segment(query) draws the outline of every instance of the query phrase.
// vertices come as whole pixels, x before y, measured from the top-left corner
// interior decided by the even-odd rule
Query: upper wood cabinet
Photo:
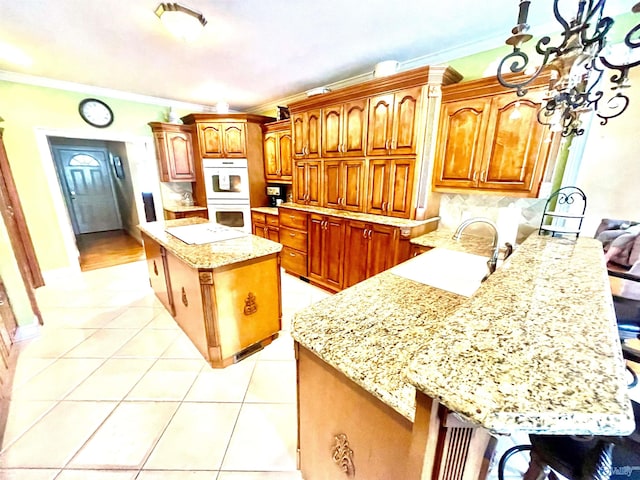
[[[196,180],[193,149],[193,141],[190,126],[155,122],[148,123],[153,131],[160,182],[192,182]]]
[[[213,122],[209,123],[197,123],[200,151],[202,158],[242,158],[246,157],[245,124],[238,122]]]
[[[285,183],[291,183],[293,176],[292,151],[292,142],[290,122],[287,120],[263,125],[264,133],[264,152],[265,176],[267,180]]]
[[[417,120],[422,87],[418,87],[377,96],[370,99],[369,106],[369,111],[367,149],[367,155],[408,155],[416,153],[417,135]]]
[[[366,172],[364,159],[351,159],[349,160],[324,160],[324,199],[323,206],[330,208],[340,209],[358,212],[364,212],[365,202],[364,194],[366,186]]]
[[[401,159],[370,159],[369,164],[369,172],[368,176],[369,182],[367,197],[367,213],[384,215],[403,218],[410,218],[412,211],[412,199],[415,164],[415,159],[411,158]]]
[[[295,203],[318,206],[321,206],[321,196],[322,162],[319,160],[300,160],[295,162],[293,185],[293,198]]]
[[[469,82],[468,98],[464,98],[463,84],[453,87],[459,90],[454,101],[445,101],[442,106],[433,178],[434,190],[469,189],[510,192],[517,195],[535,197],[538,193],[541,181],[550,153],[555,151],[555,141],[548,128],[537,121],[537,113],[543,102],[543,92],[541,88],[534,88],[524,97],[518,97],[515,92],[506,92],[502,87],[491,85],[491,80]]]
[[[364,156],[366,140],[366,129],[368,100],[366,98],[351,101],[338,105],[323,107],[322,112],[322,157]]]
[[[291,119],[293,142],[293,154],[295,158],[319,158],[321,147],[320,143],[321,133],[321,113],[319,108],[292,115]]]

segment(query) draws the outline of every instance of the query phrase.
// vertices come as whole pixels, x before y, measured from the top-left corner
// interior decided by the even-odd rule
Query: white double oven
[[[209,220],[218,224],[242,230],[251,234],[251,224],[249,190],[248,167],[246,159],[203,159],[203,168]]]

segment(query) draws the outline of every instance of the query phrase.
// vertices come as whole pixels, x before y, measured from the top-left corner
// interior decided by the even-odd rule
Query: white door
[[[62,187],[64,192],[75,233],[79,234],[121,229],[122,225],[120,214],[118,209],[109,168],[107,149],[93,149],[52,146],[57,165]]]

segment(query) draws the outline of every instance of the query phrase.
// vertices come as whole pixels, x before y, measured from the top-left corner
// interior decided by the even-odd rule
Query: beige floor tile
[[[297,419],[295,405],[285,404],[243,404],[221,470],[246,471],[293,471],[296,467]]]
[[[63,401],[58,404],[46,415],[6,450],[0,457],[0,464],[4,467],[28,467],[61,468],[67,463],[116,406],[116,402],[73,402]]]
[[[58,469],[0,469],[0,479],[5,480],[52,480],[55,478],[59,471]]]
[[[146,400],[169,401],[181,401],[185,396],[191,387],[200,371],[205,365],[204,360],[159,359],[137,384],[127,396],[125,400]]]
[[[164,307],[158,299],[150,288],[145,294],[145,295],[141,297],[135,301],[131,303],[131,306],[140,307],[149,307],[160,308],[164,309]]]
[[[135,469],[140,467],[164,430],[179,405],[174,402],[124,402],[119,405],[72,460],[68,465],[74,468],[107,468],[114,467]]]
[[[170,471],[162,470],[164,471],[142,470],[136,480],[216,480],[218,473],[217,471]]]
[[[222,403],[182,403],[178,410],[145,464],[144,468],[148,469],[185,470],[217,470],[220,466],[235,424],[240,408],[240,404]]]
[[[222,369],[214,369],[208,366],[204,367],[186,396],[184,401],[207,402],[242,402],[246,394],[255,364],[256,363],[245,360]]]
[[[18,355],[16,359],[15,371],[11,381],[11,388],[16,389],[22,385],[56,361],[56,358],[33,358],[26,356]]]
[[[177,330],[181,330],[175,320],[167,310],[162,307],[158,313],[153,319],[146,327],[146,329],[160,329]]]
[[[64,354],[64,358],[109,358],[138,332],[134,329],[107,329],[105,328],[95,333],[85,341],[81,343],[71,350]]]
[[[221,471],[217,479],[218,480],[303,480],[300,471],[264,472],[227,472]]]
[[[174,330],[157,330],[145,328],[140,331],[128,342],[119,350],[113,355],[116,357],[151,357],[156,358],[161,356],[164,352],[178,336],[179,332]]]
[[[191,341],[185,334],[180,334],[174,341],[164,353],[163,352],[162,358],[187,359],[202,359],[204,358]]]
[[[61,358],[52,363],[52,364],[20,387],[14,390],[12,394],[12,399],[29,400],[58,400],[63,398],[84,380],[105,361],[102,359],[83,359]]]
[[[296,365],[294,360],[288,361],[257,361],[245,399],[245,402],[256,403],[296,403]]]
[[[78,307],[74,308],[62,307],[46,307],[42,309],[43,319],[45,327],[64,328],[102,328],[123,313],[124,308],[88,307],[84,308]]]
[[[63,470],[55,480],[135,480],[138,470]]]
[[[21,357],[43,358],[56,358],[66,353],[99,331],[95,329],[81,329],[75,328],[55,329],[41,328],[41,333],[39,337],[24,342],[20,342],[19,349]]]
[[[259,360],[295,360],[293,341],[292,337],[288,331],[279,331],[279,337],[261,351],[258,357]]]
[[[160,309],[149,307],[130,307],[112,321],[107,324],[104,328],[126,328],[130,329],[132,328],[139,329],[144,327],[159,313]]]
[[[124,398],[155,362],[154,358],[113,358],[108,360],[103,364],[75,389],[69,395],[66,399],[75,400],[111,400],[118,401]]]
[[[7,411],[6,421],[2,438],[2,444],[0,450],[5,450],[19,437],[35,424],[41,417],[55,406],[57,401],[53,400],[45,401],[23,401],[16,402],[8,402],[6,407]]]

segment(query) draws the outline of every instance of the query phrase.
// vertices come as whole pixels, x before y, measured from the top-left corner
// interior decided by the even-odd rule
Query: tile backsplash
[[[475,217],[486,217],[502,226],[505,221],[505,213],[509,213],[507,222],[512,223],[511,227],[514,231],[517,227],[516,242],[520,243],[534,231],[538,230],[545,204],[547,198],[521,198],[496,195],[468,194],[442,194],[440,201],[440,227],[455,230],[460,223],[468,218]],[[481,234],[480,227],[478,225],[478,234]],[[504,209],[513,207],[514,211]],[[518,223],[516,227],[513,223]]]

